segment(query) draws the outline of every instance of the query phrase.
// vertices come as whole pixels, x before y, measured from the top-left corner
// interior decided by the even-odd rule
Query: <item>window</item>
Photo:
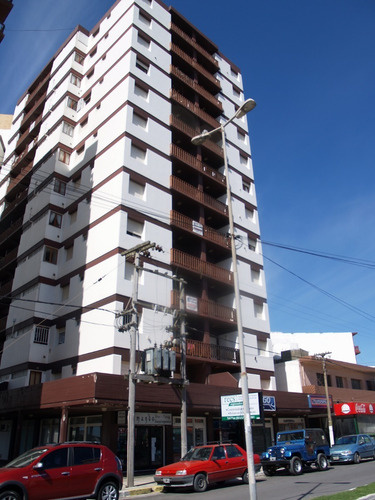
[[[251,281],[256,284],[260,284],[261,283],[260,274],[260,270],[251,268]]]
[[[67,102],[67,107],[75,111],[77,111],[78,105],[78,101],[77,101],[69,96],[68,95]]]
[[[134,88],[134,94],[147,100],[149,91],[148,89],[144,87],[139,85],[140,84],[135,83]]]
[[[41,372],[31,370],[30,372],[29,381],[29,385],[36,385],[41,383]]]
[[[67,261],[72,259],[73,257],[73,244],[71,245],[65,249],[66,253],[66,259]]]
[[[351,383],[352,389],[355,389],[360,390],[361,388],[361,380],[357,379],[351,379]]]
[[[248,238],[248,247],[250,250],[255,252],[257,248],[257,241],[251,238]]]
[[[148,73],[150,64],[147,62],[143,60],[141,60],[137,55],[136,63],[136,67],[142,71],[147,74]]]
[[[81,54],[77,52],[75,52],[74,55],[74,61],[81,65],[83,65],[84,60],[84,56]]]
[[[254,302],[254,312],[255,318],[260,319],[264,319],[264,307],[263,303],[260,303]]]
[[[249,183],[245,181],[243,181],[242,186],[243,191],[247,193],[250,193],[250,189],[251,189],[250,183]]]
[[[130,180],[129,183],[129,194],[130,194],[138,198],[144,199],[143,198],[144,196],[145,186],[142,185],[134,181]]]
[[[93,76],[94,72],[94,67],[87,75],[87,79],[89,79]]]
[[[237,136],[240,141],[245,142],[246,138],[245,134],[241,131],[238,128],[237,130]]]
[[[133,112],[133,118],[132,120],[134,124],[144,129],[146,129],[148,121],[148,118],[141,116],[137,113]]]
[[[96,47],[89,53],[90,57],[93,57],[97,52],[97,47]]]
[[[240,159],[241,166],[242,165],[246,167],[248,166],[248,157],[243,155],[243,154],[240,153],[239,155]]]
[[[72,155],[66,151],[62,149],[59,150],[59,155],[58,157],[59,161],[60,161],[68,165],[69,165],[70,161],[70,156]]]
[[[74,132],[74,127],[70,124],[64,121],[63,122],[63,129],[62,127],[63,133],[64,133],[72,137]]]
[[[84,95],[83,100],[86,106],[91,100],[91,92],[90,92],[85,96]]]
[[[366,380],[366,389],[371,391],[375,391],[375,381],[373,380]]]
[[[140,238],[142,237],[143,227],[143,223],[128,218],[127,227],[127,234],[135,237]]]
[[[150,48],[150,39],[145,37],[145,36],[138,33],[137,39],[138,43],[148,49]]]
[[[70,81],[71,83],[79,88],[80,88],[81,84],[81,80],[77,75],[73,74],[71,74]]]
[[[131,156],[136,159],[138,160],[145,161],[146,159],[146,154],[147,150],[145,149],[143,149],[137,146],[132,143],[131,148]]]
[[[47,327],[43,327],[37,326],[35,327],[34,338],[34,343],[48,345],[49,333],[49,328]]]
[[[246,219],[253,222],[254,220],[254,210],[250,208],[245,208],[245,213]]]
[[[336,376],[336,387],[340,388],[344,388],[343,377],[339,376]]]
[[[62,299],[64,301],[68,300],[69,296],[70,283],[69,285],[69,283],[65,285],[61,285]]]
[[[323,386],[325,385],[324,380],[324,374],[322,373],[317,373],[317,385],[319,386]],[[327,375],[327,385],[331,387],[331,376],[329,375]]]
[[[78,209],[76,208],[71,212],[69,214],[69,221],[71,225],[73,223],[76,222],[78,213]]]
[[[74,454],[73,465],[82,465],[99,462],[100,458],[100,448],[78,446],[74,446],[73,451],[74,449]]]
[[[150,17],[146,14],[140,11],[139,14],[139,20],[141,21],[148,26],[152,25],[151,24],[151,17]]]
[[[100,416],[88,416],[86,417],[73,417],[69,419],[69,435],[68,439],[72,441],[101,441],[102,417]]]
[[[233,95],[238,98],[241,96],[241,92],[239,88],[234,85],[232,86],[233,90]]]
[[[60,228],[61,228],[62,222],[62,215],[52,211],[51,210],[49,220],[49,224],[55,227]]]
[[[44,252],[44,256],[43,260],[50,263],[55,264],[57,263],[58,250],[55,248],[46,246]]]
[[[50,469],[67,467],[68,459],[68,447],[64,448],[61,448],[53,451],[44,457],[42,461],[43,465],[43,469]]]
[[[65,328],[61,328],[57,330],[57,340],[59,345],[65,343]]]
[[[54,192],[59,193],[57,194],[65,195],[66,191],[66,182],[62,181],[61,180],[56,178],[54,181],[54,186],[53,188]]]
[[[228,458],[231,458],[242,457],[242,453],[233,445],[227,445],[226,448]]]

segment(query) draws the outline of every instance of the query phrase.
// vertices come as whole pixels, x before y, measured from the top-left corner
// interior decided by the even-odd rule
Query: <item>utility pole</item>
[[[138,326],[137,304],[138,300],[138,287],[140,263],[140,254],[153,248],[157,245],[148,241],[123,252],[121,255],[127,259],[134,256],[134,271],[133,280],[132,303],[132,314],[129,331],[130,335],[130,348],[129,371],[128,406],[128,417],[127,422],[128,426],[127,433],[127,487],[134,487],[134,445],[135,423],[135,388],[136,380],[135,376],[136,360],[136,334]]]
[[[319,353],[314,356],[322,359],[323,374],[324,380],[325,393],[327,409],[327,414],[329,434],[330,446],[334,446],[334,436],[332,419],[331,412],[329,396],[328,389],[328,383],[327,376],[326,361],[325,356],[329,354],[331,354],[331,352],[327,352],[323,353]]]
[[[180,330],[181,352],[181,362],[180,369],[182,382],[181,397],[181,420],[180,424],[181,428],[181,457],[185,456],[187,452],[187,391],[186,386],[187,382],[186,373],[186,343],[185,320],[185,283],[183,279],[179,279],[180,317]]]

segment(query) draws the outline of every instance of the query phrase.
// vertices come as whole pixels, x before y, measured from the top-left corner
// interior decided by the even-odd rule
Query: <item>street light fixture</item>
[[[246,99],[233,116],[214,130],[208,131],[204,131],[199,135],[192,138],[191,142],[195,145],[199,145],[216,133],[220,131],[222,136],[222,140],[228,205],[229,225],[233,266],[234,287],[237,316],[237,322],[240,360],[241,378],[240,377],[244,412],[244,422],[246,449],[248,466],[249,490],[251,500],[256,500],[256,485],[254,463],[250,408],[249,404],[248,381],[247,377],[243,330],[241,308],[239,283],[234,230],[234,223],[232,207],[232,201],[227,154],[225,127],[234,120],[244,116],[256,106],[256,102],[252,99]]]

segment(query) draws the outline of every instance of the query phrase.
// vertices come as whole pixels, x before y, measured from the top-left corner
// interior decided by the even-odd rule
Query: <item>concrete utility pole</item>
[[[327,409],[327,415],[329,434],[330,446],[334,446],[334,436],[332,419],[331,412],[329,396],[327,375],[326,362],[325,356],[329,354],[331,354],[331,352],[327,352],[323,353],[319,353],[314,356],[322,359],[323,372],[325,392],[326,401]]]
[[[183,279],[179,279],[180,317],[180,330],[181,352],[181,363],[180,367],[182,383],[181,396],[181,420],[180,424],[181,428],[181,457],[185,456],[187,452],[187,393],[186,386],[187,382],[186,375],[186,343],[185,320],[185,283]]]
[[[134,445],[135,423],[135,388],[136,380],[135,376],[136,360],[136,334],[138,326],[137,304],[138,298],[138,287],[140,263],[140,254],[156,246],[156,244],[148,241],[123,252],[122,254],[125,258],[134,257],[134,270],[133,281],[132,304],[132,316],[130,324],[130,348],[129,371],[128,409],[128,417],[127,421],[128,425],[127,434],[127,487],[134,487]]]

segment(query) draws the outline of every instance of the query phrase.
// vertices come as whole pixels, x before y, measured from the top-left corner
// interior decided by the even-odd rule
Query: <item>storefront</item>
[[[375,436],[375,403],[349,402],[340,403],[334,404],[334,416],[335,414],[334,428],[335,436],[339,437],[343,435],[363,433]]]

